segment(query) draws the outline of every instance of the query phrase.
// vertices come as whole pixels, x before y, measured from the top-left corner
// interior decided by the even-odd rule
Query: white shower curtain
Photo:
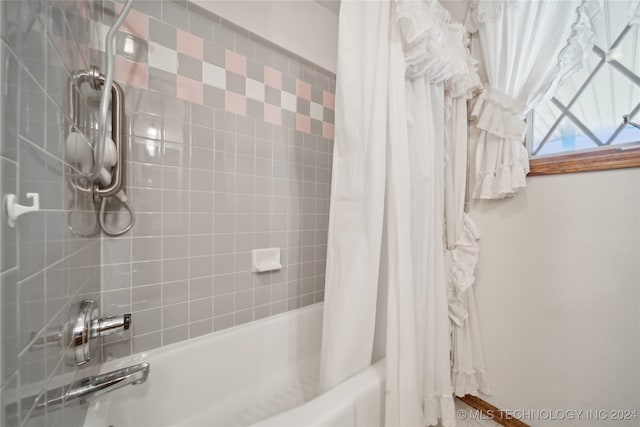
[[[336,126],[326,280],[325,309],[321,366],[321,386],[328,389],[369,366],[372,361],[376,321],[386,330],[386,378],[385,426],[412,426],[435,425],[440,418],[443,426],[456,425],[452,392],[450,354],[451,347],[448,296],[448,273],[445,261],[444,233],[445,191],[445,144],[446,102],[451,90],[468,76],[468,60],[462,49],[452,47],[458,40],[449,33],[449,15],[437,2],[388,0],[372,2],[343,1],[341,6],[336,103]],[[386,301],[376,301],[380,294]]]

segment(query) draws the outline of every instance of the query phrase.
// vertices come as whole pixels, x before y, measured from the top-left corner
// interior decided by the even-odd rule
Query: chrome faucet
[[[82,378],[68,386],[61,387],[47,391],[47,400],[37,403],[33,410],[32,416],[41,413],[47,408],[51,410],[63,405],[68,406],[71,401],[77,400],[81,403],[91,398],[97,397],[124,387],[128,385],[136,385],[144,383],[148,377],[150,369],[150,364],[145,362],[140,364],[112,371],[104,374]]]

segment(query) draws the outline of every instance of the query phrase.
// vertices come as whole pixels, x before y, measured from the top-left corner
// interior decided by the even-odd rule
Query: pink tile
[[[120,56],[115,56],[115,80],[119,82],[124,83],[130,86],[147,89],[149,80],[148,66],[145,64],[134,62],[126,59]]]
[[[296,130],[308,133],[310,133],[310,117],[297,113],[296,116]]]
[[[334,125],[326,122],[323,122],[322,131],[322,137],[330,139],[334,139],[335,135],[335,130]]]
[[[268,86],[278,89],[282,89],[282,76],[281,72],[265,65],[264,74],[264,83]]]
[[[270,104],[264,104],[264,120],[267,122],[278,125],[281,125],[282,121],[282,112],[281,108],[275,106]]]
[[[181,75],[177,75],[177,97],[194,103],[203,104],[203,86],[202,82],[197,81]]]
[[[335,95],[332,93],[325,91],[323,93],[323,106],[332,110],[335,110]]]
[[[311,88],[309,84],[303,81],[299,80],[297,82],[297,88],[296,92],[297,96],[307,100],[311,100]]]
[[[177,48],[178,52],[179,52],[196,59],[203,60],[203,40],[200,38],[190,33],[177,29]]]
[[[226,49],[225,59],[226,63],[226,69],[236,74],[246,77],[247,59],[243,56],[235,52]]]
[[[225,108],[226,110],[237,114],[246,115],[246,97],[242,95],[232,92],[227,91],[225,94]]]
[[[146,15],[134,9],[130,9],[125,21],[121,27],[121,30],[128,33],[148,41],[149,35],[149,17]],[[116,11],[119,15],[123,7],[121,4],[116,4]]]

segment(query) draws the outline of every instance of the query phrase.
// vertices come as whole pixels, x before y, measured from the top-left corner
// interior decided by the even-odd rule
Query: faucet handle
[[[112,316],[101,319],[97,321],[98,325],[96,329],[97,334],[102,337],[118,333],[122,333],[130,328],[131,320],[131,314],[127,313],[119,316]]]
[[[130,328],[131,320],[131,313],[116,316],[112,316],[101,319],[98,306],[96,302],[91,300],[86,300],[80,303],[78,312],[75,316],[73,323],[72,338],[76,365],[81,365],[91,360],[97,346],[98,338],[117,333],[122,333]]]

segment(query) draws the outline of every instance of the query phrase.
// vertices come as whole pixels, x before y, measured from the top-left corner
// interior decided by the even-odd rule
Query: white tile
[[[323,106],[317,103],[311,101],[310,106],[310,114],[311,118],[321,121],[323,121]]]
[[[157,68],[170,73],[177,73],[178,63],[178,58],[177,51],[168,48],[153,42],[149,42],[149,66]]]
[[[226,91],[226,73],[225,69],[209,63],[203,62],[203,81],[204,83],[218,88]]]
[[[297,108],[297,97],[294,95],[284,91],[282,91],[281,98],[281,107],[286,110],[293,112],[296,112]]]
[[[251,99],[258,100],[256,101],[264,102],[265,98],[265,89],[264,84],[255,80],[247,78],[246,81],[246,96]]]

